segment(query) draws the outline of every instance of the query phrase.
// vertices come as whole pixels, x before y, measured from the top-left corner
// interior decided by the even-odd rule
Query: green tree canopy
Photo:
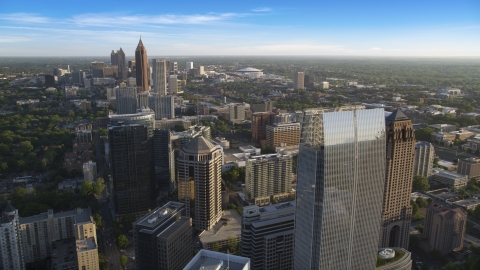
[[[428,204],[428,202],[422,197],[418,197],[416,200],[416,204],[421,208],[423,208],[427,206]]]
[[[129,242],[126,236],[122,234],[120,234],[117,238],[117,244],[120,249],[124,249],[129,243]]]
[[[413,179],[413,183],[412,187],[414,191],[426,191],[428,190],[430,186],[429,185],[428,180],[425,176],[419,175],[415,175]]]
[[[105,187],[105,182],[103,178],[99,177],[92,185],[92,189],[94,193],[94,194],[99,195],[101,194]]]
[[[95,222],[97,228],[101,228],[103,226],[103,222],[102,217],[99,213],[95,213],[93,216],[93,218]]]
[[[33,146],[30,141],[24,141],[20,142],[19,146],[20,150],[23,154],[27,154],[31,152],[33,150]]]
[[[127,263],[128,258],[124,255],[121,255],[121,258],[120,263],[122,267],[125,267]]]
[[[411,200],[412,210],[412,214],[414,215],[418,212],[419,208],[419,207],[416,203],[415,201]]]
[[[428,127],[420,129],[419,129],[415,131],[415,136],[418,141],[430,141],[431,139],[431,133],[435,131],[432,128]]]
[[[91,183],[87,181],[83,181],[81,185],[81,191],[83,195],[86,195],[92,192],[93,190],[92,185]]]

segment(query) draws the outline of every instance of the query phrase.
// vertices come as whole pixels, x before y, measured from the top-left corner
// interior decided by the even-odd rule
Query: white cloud
[[[13,36],[1,36],[0,39],[0,43],[8,43],[21,42],[30,41],[31,39],[25,37]]]
[[[37,14],[29,13],[13,13],[9,14],[0,14],[0,20],[4,20],[13,22],[18,23],[36,23],[34,24],[41,23],[49,23],[53,22],[53,20],[47,17],[39,16]]]
[[[372,51],[381,51],[382,49],[378,47],[373,47],[369,49]]]
[[[265,7],[260,7],[252,9],[253,12],[267,12],[272,10],[271,8]]]

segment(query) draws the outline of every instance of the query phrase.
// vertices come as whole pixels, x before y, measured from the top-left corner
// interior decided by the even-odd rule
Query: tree
[[[129,243],[129,242],[126,236],[122,234],[120,234],[117,238],[117,244],[120,249],[124,249]]]
[[[238,248],[238,242],[237,238],[229,236],[227,239],[227,244],[229,252],[236,253]]]
[[[477,218],[480,218],[480,205],[477,205],[473,211],[473,216]]]
[[[23,154],[27,154],[29,153],[33,150],[33,146],[30,141],[22,141],[21,143],[20,141],[19,148],[20,146],[20,150]]]
[[[97,180],[92,185],[92,189],[94,193],[94,194],[99,195],[101,194],[105,187],[105,183],[103,178],[99,177],[101,178],[97,178]]]
[[[220,249],[220,244],[218,242],[214,242],[213,247],[213,251],[217,251],[217,253]]]
[[[431,139],[431,133],[435,132],[434,131],[432,128],[428,127],[420,129],[419,129],[415,131],[415,136],[418,141],[430,141]]]
[[[103,222],[102,217],[99,213],[95,213],[93,217],[94,220],[97,228],[101,228],[103,226]]]
[[[419,208],[419,207],[416,203],[415,201],[411,200],[412,210],[412,214],[414,215],[418,212]]]
[[[128,258],[124,255],[121,255],[121,258],[120,263],[122,267],[125,267],[127,263]]]
[[[423,208],[427,206],[428,204],[428,202],[422,197],[418,197],[416,200],[416,204],[421,208]]]
[[[428,180],[425,176],[419,175],[415,175],[413,179],[413,182],[412,187],[414,191],[426,191],[429,189],[429,185]]]
[[[87,181],[83,181],[81,185],[81,190],[83,195],[87,195],[92,192],[93,188],[92,190],[92,185],[91,183]]]
[[[108,134],[107,130],[102,128],[99,128],[98,130],[99,136],[107,136]]]
[[[0,163],[0,172],[6,172],[8,171],[8,167],[7,163]]]
[[[13,196],[17,198],[22,198],[27,194],[27,190],[25,188],[17,187],[13,192]]]

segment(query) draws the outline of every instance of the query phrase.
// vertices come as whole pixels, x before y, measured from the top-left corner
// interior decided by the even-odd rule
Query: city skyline
[[[45,6],[34,1],[27,1],[23,4],[3,3],[0,19],[0,56],[93,56],[108,55],[112,48],[122,47],[128,56],[132,56],[140,34],[149,50],[149,54],[157,56],[182,55],[324,55],[347,56],[480,56],[480,48],[474,45],[480,43],[480,19],[478,15],[480,4],[472,0],[463,0],[454,4],[442,0],[434,4],[405,1],[398,3],[386,3],[372,0],[367,3],[350,1],[340,3],[332,2],[326,3],[308,2],[301,6],[285,1],[273,1],[232,3],[228,5],[191,3],[185,6],[170,4],[151,3],[132,6],[130,1],[118,1],[113,7],[107,3],[85,1],[74,8]]]

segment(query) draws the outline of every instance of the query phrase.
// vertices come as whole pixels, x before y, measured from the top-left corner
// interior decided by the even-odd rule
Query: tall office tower
[[[261,143],[262,141],[266,141],[266,126],[269,125],[273,124],[275,121],[275,114],[272,112],[261,112],[257,113],[253,113],[252,116],[252,141],[256,143]]]
[[[240,249],[240,255],[251,259],[251,270],[288,270],[293,269],[293,253],[294,231],[295,207],[296,203],[294,201],[262,207],[254,205],[243,207]]]
[[[329,111],[320,109],[307,110],[304,119],[301,145],[299,149],[297,175],[297,204],[295,216],[295,236],[294,269],[375,269],[376,264],[385,176],[385,118],[383,109],[342,111],[346,108],[337,108]]]
[[[20,270],[25,268],[23,252],[19,229],[19,217],[18,210],[16,209],[8,202],[7,206],[3,212],[0,221],[0,228],[1,232],[0,237],[0,269],[4,270],[11,269]]]
[[[208,140],[202,136],[198,136],[194,138],[179,151],[179,155],[177,160],[178,172],[179,197],[184,199],[186,206],[187,217],[193,212],[193,226],[200,231],[212,229],[215,224],[219,221],[222,215],[221,176],[221,170],[223,157],[221,148],[217,148]],[[190,210],[190,204],[193,200],[194,209]]]
[[[155,118],[156,120],[160,120],[164,118],[170,119],[175,118],[175,113],[174,96],[168,95],[164,95],[154,94],[148,97],[149,107],[150,108],[155,112]]]
[[[261,197],[269,197],[274,195],[287,193],[291,191],[292,173],[292,155],[272,154],[267,155],[253,156],[246,160],[245,192],[248,199],[255,199]]]
[[[166,60],[164,59],[156,58],[158,59],[153,59],[151,65],[152,63],[153,70],[152,74],[153,80],[153,88],[155,93],[162,96],[167,95],[166,78]]]
[[[230,121],[239,120],[245,120],[245,105],[241,103],[237,103],[239,104],[230,104],[229,107],[229,119]]]
[[[175,170],[174,149],[172,145],[171,134],[170,130],[166,129],[155,129],[154,132],[153,142],[154,146],[153,160],[154,164],[154,170],[156,186],[159,191],[166,191],[168,196],[168,192],[172,192],[176,190],[175,175]]]
[[[185,207],[183,203],[169,201],[167,204],[156,208],[138,220],[133,225],[133,232],[135,247],[135,259],[137,269],[148,269],[152,270],[169,269],[181,269],[186,266],[193,256],[193,244],[192,237],[191,218],[182,215],[185,211]]]
[[[146,108],[149,107],[149,97],[151,96],[151,92],[142,92],[137,95],[137,108],[142,108],[142,107]]]
[[[136,61],[134,60],[129,60],[128,63],[128,68],[133,69],[136,67]]]
[[[136,75],[136,79],[137,87],[139,88],[138,92],[149,91],[149,87],[148,76],[149,76],[148,61],[146,48],[144,46],[141,39],[140,39],[135,52],[135,59]]]
[[[178,66],[177,62],[170,62],[170,72],[172,72],[176,73],[178,70]]]
[[[178,78],[181,80],[187,80],[188,74],[187,72],[181,72],[180,74],[179,72]]]
[[[168,94],[171,95],[175,95],[179,92],[178,91],[179,88],[177,75],[171,75],[169,76],[168,89]]]
[[[424,226],[423,237],[426,238],[430,250],[438,250],[443,256],[453,251],[457,251],[462,249],[465,234],[467,218],[467,212],[462,208],[458,208],[450,209],[444,206],[432,203],[426,207],[426,216]]]
[[[46,74],[45,77],[45,85],[47,88],[50,87],[54,87],[55,85],[55,77],[52,75]]]
[[[432,175],[433,166],[434,158],[435,154],[434,147],[431,143],[422,141],[416,142],[415,150],[414,171],[414,175],[422,175],[428,178]]]
[[[111,63],[112,67],[113,65],[118,66],[118,79],[123,80],[127,78],[128,72],[126,64],[125,54],[122,49],[121,47],[119,51],[118,49],[116,53],[112,49],[111,56]]]
[[[266,126],[266,144],[273,149],[279,146],[291,146],[298,145],[300,141],[301,126],[300,123],[275,123]]]
[[[294,81],[293,88],[296,89],[302,89],[302,91],[305,87],[304,82],[304,72],[295,72],[294,77]]]
[[[129,214],[141,215],[151,210],[156,196],[155,191],[155,183],[153,180],[153,173],[151,169],[153,127],[154,119],[153,113],[149,110],[142,113],[127,115],[110,115],[109,139],[111,167],[113,180],[113,199],[114,209],[116,216],[120,216]]]
[[[189,74],[190,70],[193,69],[193,62],[186,62],[186,69],[185,69],[187,74]]]
[[[127,87],[123,88],[118,88],[115,93],[116,95],[116,109],[118,114],[133,114],[137,112],[137,88],[135,87]]]
[[[304,75],[304,86],[307,88],[314,88],[314,84],[315,76],[313,75]]]
[[[382,220],[379,247],[397,247],[408,248],[412,210],[410,202],[412,188],[412,184],[415,154],[415,149],[416,141],[413,126],[411,120],[398,109],[385,118],[386,130],[386,174],[382,212]]]
[[[204,66],[199,66],[199,75],[204,75],[205,73]]]
[[[99,62],[95,61],[91,63],[91,73],[93,78],[104,78],[104,64],[103,62]]]

